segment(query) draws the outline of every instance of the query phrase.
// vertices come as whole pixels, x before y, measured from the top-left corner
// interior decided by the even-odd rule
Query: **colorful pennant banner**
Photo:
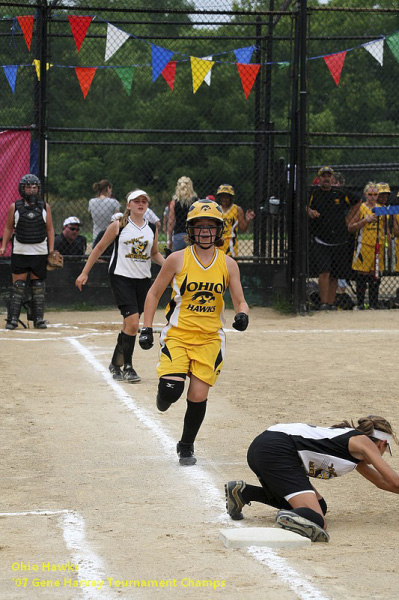
[[[31,50],[31,45],[33,30],[33,24],[34,16],[20,16],[16,18],[23,33],[26,44],[29,51]]]
[[[175,52],[151,43],[151,65],[115,66],[109,67],[115,70],[120,79],[125,90],[130,96],[133,80],[135,67],[151,66],[153,83],[161,74],[172,91],[174,90],[177,62],[184,63],[188,61],[188,56],[178,53],[183,57],[180,61],[171,60]],[[219,54],[234,53],[237,67],[246,100],[248,98],[262,65],[249,63],[257,46],[252,45]],[[191,67],[193,94],[195,94],[204,81],[210,87],[212,67],[215,63],[224,64],[232,64],[224,61],[215,61],[215,54],[201,58],[189,56]],[[358,47],[364,49],[383,66],[384,45],[385,41],[395,58],[399,63],[399,31],[366,43]],[[104,62],[108,61],[125,43],[130,37],[147,44],[149,43],[105,21],[107,28]],[[348,52],[357,48],[351,49],[324,56],[311,57],[307,60],[323,58],[336,85],[340,83],[343,66]],[[78,53],[94,16],[67,16]],[[85,67],[78,67],[68,66],[74,68],[84,97],[86,97],[91,86],[97,68],[108,68],[103,66]],[[30,52],[33,32],[34,15],[25,15],[16,17],[27,47]],[[3,70],[11,89],[14,94],[18,69],[28,65],[3,65]],[[35,67],[38,79],[40,79],[40,60],[34,59],[32,63]],[[275,64],[281,69],[290,65],[290,61],[280,61],[267,64]],[[46,69],[51,68],[52,64],[46,63]],[[63,64],[55,67],[65,67]]]
[[[85,38],[88,29],[92,21],[93,17],[87,16],[68,16],[68,18],[77,49],[78,53]]]

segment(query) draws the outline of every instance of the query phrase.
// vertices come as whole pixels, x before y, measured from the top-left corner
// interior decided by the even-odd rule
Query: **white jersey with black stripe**
[[[143,226],[138,226],[129,218],[127,225],[121,230],[115,241],[109,267],[109,272],[113,274],[136,279],[151,278],[151,252],[155,236],[155,226],[149,223],[145,219]]]
[[[351,455],[348,448],[349,439],[354,435],[362,435],[362,433],[352,428],[333,428],[321,427],[300,423],[291,423],[289,424],[279,424],[269,427],[267,431],[281,432],[290,436],[301,459],[306,472],[309,477],[324,479],[341,476],[355,469],[360,461]]]

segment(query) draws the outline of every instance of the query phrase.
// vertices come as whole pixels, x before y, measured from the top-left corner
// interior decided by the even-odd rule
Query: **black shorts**
[[[37,277],[42,280],[46,279],[47,273],[46,267],[47,265],[47,255],[29,255],[15,254],[13,253],[11,257],[11,268],[12,274],[18,275],[31,272]]]
[[[352,250],[349,245],[345,243],[332,246],[328,246],[315,241],[311,245],[311,270],[316,276],[328,272],[334,278],[349,278],[351,275]]]
[[[138,313],[139,315],[143,312],[146,296],[151,285],[151,278],[137,279],[131,278],[113,274],[109,274],[110,282],[111,287],[115,301],[123,317]]]
[[[291,437],[283,432],[265,431],[252,442],[248,450],[247,457],[248,464],[251,469],[258,477],[267,494],[271,493],[275,499],[283,499],[301,492],[314,491]]]

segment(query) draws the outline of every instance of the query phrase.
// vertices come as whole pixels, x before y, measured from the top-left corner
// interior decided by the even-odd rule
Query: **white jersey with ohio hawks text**
[[[188,246],[184,251],[184,260],[182,270],[174,276],[172,283],[172,296],[166,311],[166,315],[169,325],[179,330],[179,336],[186,331],[187,337],[192,337],[193,332],[199,332],[207,334],[217,333],[224,325],[224,294],[229,284],[229,274],[226,263],[226,255],[216,247],[211,262],[207,265],[202,264],[198,257],[194,246]]]
[[[144,220],[144,224],[140,227],[129,218],[127,225],[122,229],[114,242],[114,246],[109,268],[109,272],[113,274],[136,279],[151,278],[151,252],[154,241],[155,233],[155,226]]]

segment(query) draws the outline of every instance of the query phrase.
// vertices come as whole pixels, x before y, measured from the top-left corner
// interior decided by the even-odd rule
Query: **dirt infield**
[[[31,330],[2,331],[0,347],[2,367],[1,435],[2,502],[1,506],[0,599],[108,600],[138,598],[258,600],[391,599],[398,587],[396,513],[398,497],[375,488],[356,473],[317,486],[327,499],[330,544],[314,544],[300,552],[225,549],[217,536],[220,527],[273,527],[275,510],[254,504],[244,510],[245,520],[235,524],[225,515],[223,485],[232,478],[257,483],[246,463],[246,450],[253,437],[273,423],[299,421],[325,425],[371,413],[385,415],[399,431],[399,408],[397,398],[397,351],[399,339],[399,315],[397,311],[320,313],[311,317],[281,316],[268,309],[253,309],[248,332],[227,331],[227,357],[220,379],[210,394],[206,419],[196,442],[197,466],[190,468],[179,467],[174,444],[179,439],[185,407],[183,399],[163,415],[155,410],[157,349],[136,351],[135,366],[143,381],[135,385],[113,382],[107,369],[121,319],[116,311],[47,313],[50,325],[47,331]],[[399,470],[399,448],[395,447],[390,464]],[[160,311],[154,320],[159,326],[165,321]],[[227,312],[227,326],[232,323],[233,313]]]

